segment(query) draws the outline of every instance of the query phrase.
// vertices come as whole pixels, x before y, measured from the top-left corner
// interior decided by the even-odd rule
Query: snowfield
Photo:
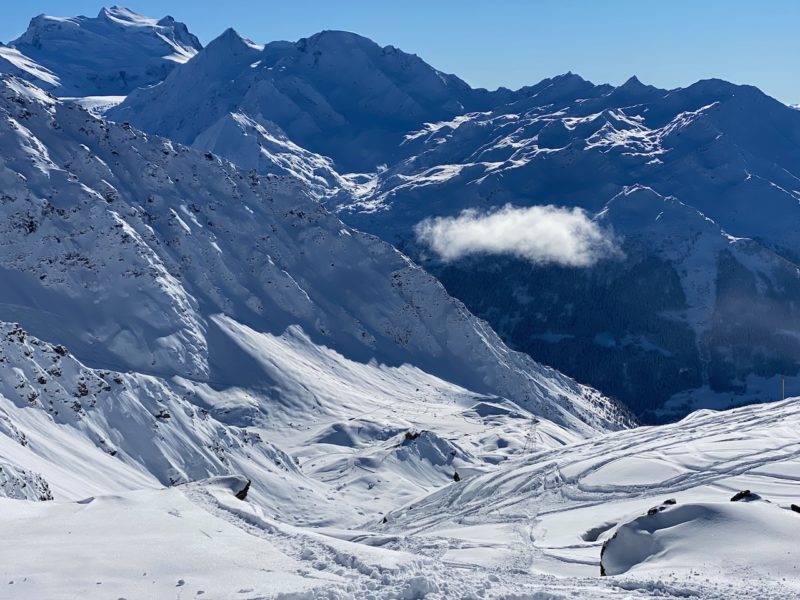
[[[0,550],[0,571],[7,587],[3,597],[25,598],[124,597],[301,598],[468,598],[595,599],[614,598],[791,599],[800,593],[797,550],[800,515],[788,507],[798,500],[797,483],[800,478],[800,398],[721,413],[698,413],[675,425],[620,432],[517,458],[490,473],[468,477],[388,514],[386,520],[369,520],[356,527],[336,526],[337,514],[327,527],[297,527],[271,515],[253,498],[237,499],[248,483],[243,477],[217,478],[165,489],[149,489],[81,499],[76,502],[1,501],[0,522],[5,542]],[[347,500],[354,505],[371,502],[352,493]],[[742,501],[729,501],[743,489],[753,490]],[[601,553],[606,576],[600,576]]]
[[[258,45],[228,30],[204,48],[182,23],[112,7],[93,18],[36,16],[24,36],[0,48],[0,599],[415,599],[594,600],[612,599],[787,600],[800,596],[800,397],[717,412],[701,409],[668,426],[642,427],[620,403],[511,347],[501,338],[563,349],[564,363],[627,395],[632,410],[662,419],[686,414],[695,408],[774,398],[775,383],[797,371],[800,273],[790,251],[796,246],[798,116],[752,88],[713,81],[666,92],[632,79],[621,87],[597,86],[570,74],[519,90],[479,91],[399,50],[347,32],[326,31],[302,40]],[[557,244],[563,264],[585,269],[554,272],[483,255],[497,245],[532,260],[550,255],[542,213],[582,232],[595,246],[566,252],[564,238]],[[421,221],[458,239],[465,225],[474,232],[462,250],[480,257],[432,259],[410,235]],[[445,285],[396,248],[350,223],[402,244],[440,275]],[[528,215],[527,236],[506,235],[521,214]],[[764,201],[753,221],[752,193]]]

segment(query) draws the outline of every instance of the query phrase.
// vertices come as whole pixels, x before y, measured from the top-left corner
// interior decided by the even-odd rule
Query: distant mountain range
[[[786,377],[790,388],[799,383],[800,323],[795,300],[800,247],[794,234],[800,223],[800,113],[753,88],[710,79],[676,90],[661,90],[632,78],[621,86],[596,85],[570,73],[515,91],[474,89],[455,76],[441,73],[416,56],[348,32],[326,31],[296,42],[255,44],[229,29],[203,49],[183,25],[169,18],[156,21],[116,8],[102,11],[96,19],[37,17],[23,36],[2,49],[12,72],[63,96],[126,95],[125,100],[79,100],[91,109],[97,102],[107,117],[230,160],[245,170],[296,177],[318,199],[348,223],[396,245],[440,279],[451,293],[491,324],[508,344],[620,399],[646,420],[672,419],[695,407],[732,405],[777,398],[780,377]],[[479,253],[445,261],[415,235],[415,226],[429,218],[453,218],[466,209],[490,212],[507,204],[517,207],[549,205],[581,209],[597,227],[615,238],[620,250],[585,268],[537,263],[505,253]],[[100,83],[80,76],[81,69],[132,74]],[[80,70],[62,50],[79,39],[82,45]],[[115,56],[130,57],[123,69],[98,67]]]

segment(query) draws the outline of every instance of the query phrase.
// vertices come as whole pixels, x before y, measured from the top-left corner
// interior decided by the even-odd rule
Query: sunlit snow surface
[[[194,56],[202,46],[196,37],[188,31],[185,25],[169,17],[159,20],[146,17],[125,8],[115,7],[101,9],[97,17],[56,17],[42,14],[33,18],[24,34],[0,48],[0,71],[20,76],[60,96],[118,95],[128,93],[136,87],[157,84],[177,65],[184,63]]]
[[[0,184],[0,276],[0,490],[9,499],[7,533],[27,540],[2,562],[11,582],[30,582],[30,597],[108,595],[98,587],[87,593],[81,577],[67,578],[68,564],[49,570],[41,553],[54,551],[53,562],[75,555],[92,579],[155,544],[163,530],[165,548],[194,543],[197,526],[188,525],[189,539],[161,524],[187,509],[180,492],[159,489],[222,475],[237,474],[253,481],[248,500],[269,519],[304,527],[350,528],[381,519],[386,512],[454,481],[484,472],[532,447],[532,417],[537,414],[536,447],[555,447],[626,426],[626,415],[602,395],[507,348],[485,323],[476,319],[434,279],[386,243],[347,227],[312,199],[297,182],[239,171],[210,153],[200,153],[119,124],[106,123],[74,103],[60,101],[18,78],[0,77]],[[209,546],[205,572],[231,595],[239,592],[216,548]],[[409,567],[398,575],[397,589],[424,590],[430,581]],[[342,564],[313,561],[297,571],[313,583],[316,570],[339,576]],[[57,540],[80,532],[84,539],[72,554]],[[169,574],[194,555],[172,550]],[[381,583],[357,566],[359,590]],[[270,578],[270,587],[242,594],[264,597],[282,584]],[[97,519],[82,522],[77,513],[97,510]],[[140,519],[153,527],[122,526],[128,519]],[[199,527],[214,538],[214,517],[209,526]],[[56,535],[49,544],[34,531]],[[15,510],[32,515],[28,527]],[[345,570],[361,563],[344,557]],[[114,548],[130,549],[116,561]]]
[[[796,400],[720,413],[702,412],[672,426],[622,431],[626,416],[600,394],[509,349],[432,278],[388,245],[346,226],[313,200],[338,188],[381,203],[387,190],[430,190],[494,172],[510,175],[539,155],[521,156],[526,140],[507,135],[486,161],[436,162],[378,176],[338,175],[329,159],[296,145],[275,122],[253,111],[224,112],[185,136],[196,150],[94,117],[122,98],[105,95],[64,103],[17,79],[2,77],[0,86],[0,496],[0,598],[532,598],[792,598],[797,596],[798,501],[800,403]],[[657,215],[652,244],[680,233],[690,242],[666,250],[685,250],[690,317],[701,321],[713,290],[703,285],[705,246],[747,253],[747,246],[691,208],[640,185],[618,193],[600,216],[623,228],[638,218]],[[658,137],[622,111],[579,117],[560,116],[538,132],[542,156],[580,129],[598,128],[586,141],[599,153],[633,147],[659,161]],[[328,32],[296,45],[273,45],[305,70],[317,66],[305,51],[345,42],[356,67],[366,61],[413,66],[412,91],[438,80],[437,90],[464,91],[460,81],[429,70],[395,49],[374,47],[355,35]],[[257,60],[266,51],[228,31],[184,74],[240,51],[246,72],[275,67]],[[119,8],[103,12],[90,26],[178,33],[180,24],[149,20]],[[472,115],[407,137],[410,146],[455,133],[455,143],[493,116]],[[46,84],[52,73],[16,51],[2,48],[6,61]],[[398,95],[390,86],[370,103],[379,118]],[[294,84],[290,76],[267,98],[285,99]],[[156,53],[157,64],[183,62],[193,51],[184,55]],[[730,497],[746,488],[762,499],[731,504]],[[438,91],[429,109],[446,116],[459,109],[441,104]],[[75,20],[45,19],[33,25],[73,27]],[[261,175],[276,168],[305,184]],[[679,124],[688,127],[702,118],[686,113]],[[216,155],[232,158],[249,171],[237,170]],[[602,544],[608,577],[600,577]],[[234,497],[252,480],[246,500]]]
[[[800,475],[800,399],[783,402],[719,413],[697,413],[679,424],[617,433],[512,460],[491,473],[470,477],[389,513],[386,523],[375,519],[356,527],[297,528],[275,518],[252,502],[234,498],[246,480],[229,478],[159,490],[139,491],[72,502],[2,501],[0,569],[11,598],[129,597],[174,597],[261,598],[303,592],[310,598],[643,598],[794,598],[800,593],[796,541],[800,531],[800,515],[786,508],[797,499],[796,485]],[[604,558],[610,576],[599,577],[600,546],[621,529]],[[745,487],[759,493],[763,500],[732,503],[729,497]],[[642,516],[669,497],[678,502],[655,516]],[[350,503],[369,502],[351,493]]]

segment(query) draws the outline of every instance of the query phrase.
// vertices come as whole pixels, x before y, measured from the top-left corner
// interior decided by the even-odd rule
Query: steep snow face
[[[243,39],[232,30],[228,30],[201,52],[197,58],[179,69],[161,85],[151,89],[138,91],[109,116],[116,120],[127,120],[141,128],[189,144],[229,112],[237,112],[276,124],[296,143],[314,152],[332,157],[339,172],[372,170],[375,166],[391,160],[406,131],[420,127],[425,121],[437,121],[488,105],[511,94],[506,90],[493,93],[472,89],[457,77],[439,72],[414,55],[407,54],[391,46],[381,47],[366,38],[347,32],[325,31],[295,43],[274,42],[262,47]]]
[[[232,161],[240,168],[255,171],[262,174],[289,175],[303,183],[311,194],[322,199],[341,193],[354,193],[358,187],[335,171],[330,159],[300,147],[288,138],[285,133],[273,123],[260,118],[251,117],[242,112],[232,112],[226,114],[218,121],[195,138],[191,146],[198,150],[209,151]]]
[[[0,328],[0,461],[4,496],[39,500],[56,499],[79,499],[88,495],[157,487],[238,471],[255,480],[254,496],[277,514],[290,504],[296,519],[326,510],[325,489],[302,475],[292,458],[266,440],[256,430],[224,423],[208,406],[196,400],[194,390],[150,376],[86,368],[64,346],[47,343],[29,335],[19,326],[4,323]]]
[[[23,77],[59,96],[105,96],[124,95],[138,87],[161,82],[176,65],[186,62],[203,47],[196,37],[190,33],[185,25],[168,16],[160,20],[145,17],[123,7],[102,8],[97,17],[57,17],[42,15],[35,17],[24,34],[0,50],[0,72],[6,72]]]
[[[399,365],[407,363],[472,390],[540,404],[560,419],[594,412],[589,390],[505,347],[487,325],[475,319],[430,276],[384,242],[347,228],[290,180],[263,181],[254,173],[246,174],[208,154],[202,155],[158,138],[151,139],[127,126],[109,125],[73,105],[60,103],[16,79],[4,79],[0,98],[6,116],[0,134],[6,152],[3,158],[3,267],[16,284],[5,291],[5,316],[23,319],[26,305],[41,307],[35,328],[67,343],[80,357],[163,375],[235,381],[242,369],[213,342],[223,343],[229,353],[227,320],[211,316],[224,315],[257,332],[279,335],[295,324],[313,341],[336,349],[349,359]]]

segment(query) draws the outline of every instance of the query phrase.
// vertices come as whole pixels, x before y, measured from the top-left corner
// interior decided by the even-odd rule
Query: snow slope
[[[550,574],[566,577],[599,575],[601,547],[610,583],[632,592],[684,596],[732,598],[744,597],[791,598],[798,594],[796,543],[800,514],[788,509],[798,501],[796,481],[800,475],[800,444],[795,434],[800,420],[800,400],[796,398],[777,403],[752,406],[725,412],[700,411],[677,423],[610,434],[558,449],[535,453],[501,466],[495,471],[432,493],[428,498],[391,512],[385,522],[372,525],[385,534],[405,535],[404,542],[391,546],[422,554],[434,550],[446,560],[483,568]],[[750,490],[762,499],[734,505],[730,499],[741,490]]]
[[[158,20],[149,18],[122,7],[102,8],[97,17],[57,17],[40,15],[32,19],[26,32],[0,49],[0,71],[22,77],[59,96],[123,96],[138,87],[151,85],[162,81],[174,67],[187,61],[202,47],[196,37],[189,32],[185,25],[168,16]]]
[[[610,598],[787,599],[798,595],[796,544],[800,515],[786,508],[797,499],[795,482],[800,475],[800,447],[794,434],[800,419],[800,399],[755,406],[724,413],[702,412],[673,425],[617,432],[552,450],[537,449],[486,474],[473,476],[358,526],[297,527],[268,512],[248,493],[244,501],[234,496],[248,488],[245,477],[214,478],[163,490],[147,489],[70,501],[38,502],[1,499],[0,523],[6,542],[0,549],[0,567],[6,594],[13,598],[137,597],[144,592],[155,597],[279,598],[584,598],[594,600]],[[756,492],[735,503],[729,500],[745,487]],[[349,503],[370,502],[351,494]],[[606,575],[600,576],[601,552]]]
[[[0,499],[0,522],[6,543],[0,548],[3,594],[16,598],[83,598],[194,597],[251,599],[268,598],[367,598],[407,599],[414,598],[561,598],[573,596],[595,600],[625,597],[617,588],[589,580],[558,580],[509,574],[502,580],[493,573],[464,569],[451,562],[382,547],[389,539],[369,538],[365,543],[344,539],[343,532],[305,530],[278,522],[251,503],[233,497],[246,480],[230,476],[164,490],[131,492],[112,496],[89,497],[76,502],[25,503]]]
[[[606,544],[601,560],[606,574],[634,573],[641,575],[651,570],[676,572],[685,577],[701,572],[724,572],[737,571],[749,578],[779,580],[796,593],[800,593],[796,551],[792,550],[800,533],[800,516],[768,502],[698,503],[667,507],[662,511],[640,517],[619,527],[614,535]]]

